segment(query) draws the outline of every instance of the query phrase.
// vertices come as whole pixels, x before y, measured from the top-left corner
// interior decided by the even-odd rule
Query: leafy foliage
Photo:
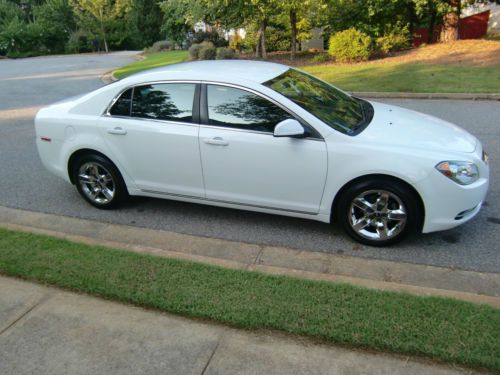
[[[142,49],[159,40],[166,39],[172,43],[172,48],[186,48],[193,43],[209,41],[217,47],[226,47],[230,41],[232,50],[253,49],[258,57],[266,58],[267,51],[290,50],[292,59],[305,41],[312,37],[311,29],[316,27],[320,28],[327,39],[337,32],[353,28],[370,36],[375,42],[377,52],[385,53],[407,47],[410,36],[417,27],[428,27],[432,29],[444,20],[456,20],[460,4],[464,7],[469,4],[485,0],[400,0],[249,0],[0,0],[0,55],[23,56],[53,53],[122,49]],[[446,39],[452,39],[457,28],[452,23],[446,22]],[[230,39],[226,36],[243,28],[247,34],[236,34]]]
[[[219,32],[215,31],[198,31],[193,34],[191,38],[191,43],[195,43],[198,44],[204,42],[211,42],[214,46],[219,47],[224,47],[228,46],[228,42],[225,38],[221,36]]]
[[[317,53],[313,58],[313,62],[318,63],[324,63],[330,61],[330,57],[329,54],[325,53]]]
[[[329,41],[329,54],[337,60],[335,61],[342,62],[363,61],[369,59],[371,52],[371,38],[366,34],[354,28],[351,28],[337,33],[332,36]]]
[[[75,53],[90,52],[93,47],[91,43],[92,41],[88,39],[88,35],[84,31],[80,30],[76,30],[70,34],[69,40],[67,42],[64,50],[68,53]]]
[[[204,42],[192,44],[189,50],[189,56],[191,60],[211,60],[215,59],[216,55],[216,48],[212,42],[204,41]]]
[[[202,42],[202,47],[199,51],[198,58],[200,60],[214,60],[216,57],[216,47],[210,42],[204,42],[203,44]]]
[[[231,59],[235,58],[235,53],[233,49],[225,47],[218,47],[216,53],[216,59],[218,60],[227,59]]]
[[[384,54],[391,52],[398,51],[410,47],[411,44],[410,41],[411,36],[407,27],[404,27],[400,29],[395,29],[388,32],[381,37],[375,39],[375,48],[377,52]]]
[[[171,41],[166,40],[161,40],[163,41],[158,41],[153,43],[153,45],[145,50],[146,53],[156,53],[158,52],[172,50],[173,46]]]

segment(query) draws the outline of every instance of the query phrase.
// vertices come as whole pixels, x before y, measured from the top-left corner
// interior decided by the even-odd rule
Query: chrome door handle
[[[205,138],[203,139],[204,143],[214,145],[225,146],[229,145],[229,142],[220,137],[215,137],[213,138]]]
[[[116,128],[111,128],[107,129],[107,131],[109,134],[118,135],[126,135],[127,133],[128,132],[124,129],[120,127],[114,127]]]

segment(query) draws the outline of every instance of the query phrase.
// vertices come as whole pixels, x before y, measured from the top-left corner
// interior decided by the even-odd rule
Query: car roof
[[[177,80],[199,80],[236,83],[240,82],[249,81],[256,83],[263,83],[287,71],[290,67],[286,65],[268,62],[245,60],[207,60],[205,61],[197,61],[175,64],[157,68],[134,74],[122,80],[125,83],[137,83],[146,81]]]

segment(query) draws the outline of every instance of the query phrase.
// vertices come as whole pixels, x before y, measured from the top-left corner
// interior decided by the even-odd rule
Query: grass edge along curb
[[[248,271],[234,270],[188,261],[143,255],[99,246],[90,246],[42,235],[0,229],[0,273],[56,286],[66,289],[186,316],[217,321],[237,328],[250,329],[272,329],[343,345],[428,357],[437,360],[500,371],[500,310],[487,306],[439,297],[423,297],[399,293],[373,290],[346,284],[307,280]]]
[[[112,75],[118,79],[124,78],[130,75],[144,70],[182,62],[188,58],[188,51],[180,50],[175,50],[171,51],[160,52],[149,54],[144,55],[144,58],[119,68],[112,71]]]

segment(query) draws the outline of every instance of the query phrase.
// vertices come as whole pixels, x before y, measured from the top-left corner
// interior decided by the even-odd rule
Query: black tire
[[[116,208],[126,200],[128,193],[122,177],[115,165],[105,157],[95,154],[87,154],[79,157],[72,165],[72,170],[73,180],[80,195],[90,204],[100,209],[109,209]]]
[[[418,198],[413,191],[402,183],[389,179],[375,178],[368,180],[360,181],[353,184],[346,189],[339,198],[336,209],[336,216],[347,233],[355,240],[366,245],[379,247],[392,245],[400,241],[409,234],[416,231],[421,220],[421,211]]]

